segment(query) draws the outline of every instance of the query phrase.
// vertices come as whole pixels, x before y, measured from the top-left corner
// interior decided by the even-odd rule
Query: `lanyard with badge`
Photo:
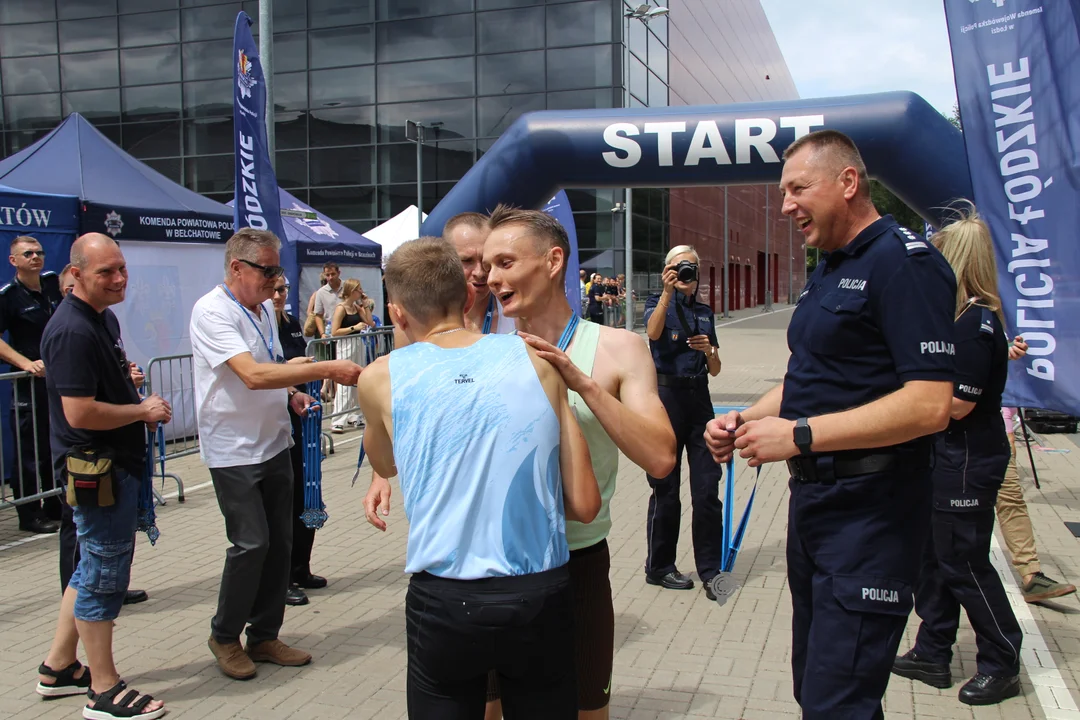
[[[482,334],[491,334],[492,324],[496,301],[494,295],[489,295],[489,301],[482,330]]]
[[[267,350],[272,360],[276,363],[285,363],[284,357],[279,357],[274,355],[273,330],[271,327],[269,342],[256,321],[249,311],[238,301],[226,285],[219,285],[228,296],[243,312],[258,334],[260,339]],[[264,315],[267,314],[265,307],[261,305]]]

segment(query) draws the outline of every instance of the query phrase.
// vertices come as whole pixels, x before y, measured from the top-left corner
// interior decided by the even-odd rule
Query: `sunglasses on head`
[[[28,250],[21,253],[24,258],[29,259],[33,257],[39,257],[43,258],[47,255],[44,250]]]
[[[262,272],[266,279],[276,279],[284,274],[284,267],[277,265],[264,266],[244,259],[238,259],[243,263]]]

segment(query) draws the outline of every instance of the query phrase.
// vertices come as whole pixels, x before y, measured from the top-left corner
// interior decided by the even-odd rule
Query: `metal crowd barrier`
[[[39,383],[44,384],[45,379],[33,377],[30,373],[21,371],[0,374],[0,389],[0,393],[11,398],[12,408],[10,415],[12,442],[14,446],[10,464],[5,465],[6,472],[0,484],[0,509],[37,501],[62,494],[65,490],[62,481],[54,478],[54,487],[44,487],[40,469],[44,465],[51,468],[53,462],[49,445],[49,437],[38,438],[39,423],[44,423],[47,428],[48,407],[39,407],[34,387]],[[22,459],[33,454],[35,471],[32,479],[26,477]],[[25,437],[26,433],[19,427],[28,420],[30,424],[30,438]],[[4,453],[4,435],[0,432],[0,458]]]
[[[160,478],[163,483],[167,477],[177,484],[179,503],[185,502],[184,485],[180,475],[166,471],[166,462],[199,453],[199,447],[194,390],[193,355],[187,354],[150,358],[145,371],[144,391],[147,395],[156,393],[168,402],[172,408],[172,420],[167,424],[158,426],[155,431],[148,431],[148,451],[151,455],[155,469],[153,477]],[[159,504],[164,504],[164,499],[157,495]]]

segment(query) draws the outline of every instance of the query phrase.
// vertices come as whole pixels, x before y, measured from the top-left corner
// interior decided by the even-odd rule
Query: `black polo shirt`
[[[41,360],[40,345],[43,332],[50,318],[63,298],[60,287],[59,278],[53,271],[41,273],[39,291],[29,289],[15,277],[11,282],[0,288],[0,334],[6,331],[9,335],[8,345],[31,361]]]
[[[691,336],[707,335],[712,346],[719,347],[715,329],[714,313],[708,306],[676,290],[673,294],[666,312],[664,328],[658,341],[650,339],[649,343],[657,373],[661,375],[692,376],[704,376],[708,374],[707,358],[706,354],[692,348],[686,343]],[[644,320],[646,326],[657,307],[661,295],[653,294],[645,301]]]
[[[72,294],[66,297],[57,308],[41,339],[41,352],[46,368],[50,424],[50,441],[55,471],[62,477],[65,456],[70,449],[87,446],[111,451],[120,467],[132,474],[141,474],[145,465],[146,445],[146,428],[144,422],[136,422],[109,431],[97,431],[71,428],[63,411],[61,397],[91,397],[100,402],[119,405],[139,404],[141,399],[130,378],[129,364],[124,350],[118,320],[110,309],[100,313]]]
[[[955,377],[954,319],[956,296],[955,276],[944,257],[929,243],[886,216],[872,223],[844,247],[823,256],[800,297],[788,328],[787,339],[791,354],[786,374],[780,415],[789,420],[847,410],[872,402],[914,380],[953,381]]]

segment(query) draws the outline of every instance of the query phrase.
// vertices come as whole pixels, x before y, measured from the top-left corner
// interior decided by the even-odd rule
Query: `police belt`
[[[804,484],[833,484],[838,479],[887,471],[891,469],[897,464],[899,457],[898,453],[893,451],[880,451],[870,454],[859,455],[837,454],[823,454],[792,458],[786,461],[790,474],[795,481]]]
[[[708,377],[704,375],[686,376],[658,374],[657,375],[657,382],[658,386],[677,388],[699,388],[708,386]]]

